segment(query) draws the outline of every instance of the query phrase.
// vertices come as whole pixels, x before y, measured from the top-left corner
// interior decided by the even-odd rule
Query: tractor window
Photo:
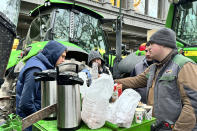
[[[41,41],[44,37],[44,35],[49,27],[50,23],[49,16],[50,16],[48,13],[47,15],[43,15],[39,17],[38,17],[32,21],[29,32],[29,38],[31,42],[28,43],[31,43],[35,41]]]
[[[57,9],[57,10],[53,32],[54,40],[61,41],[68,41],[77,45],[83,49],[88,52],[91,50],[96,49],[101,49],[106,50],[106,44],[104,38],[103,32],[100,21],[97,19],[93,17],[88,14],[83,13],[79,11],[77,11],[71,12],[71,10],[61,9]]]
[[[101,49],[105,50],[104,40],[103,33],[100,22],[99,20],[86,14],[84,14],[80,12],[79,14],[75,15],[74,38],[74,39],[79,40],[78,46],[79,45],[84,49],[89,52],[90,50],[95,49],[101,48]]]
[[[30,37],[31,39],[35,39],[36,41],[36,39],[39,40],[40,40],[40,19],[38,18],[34,20],[31,25],[30,32]]]
[[[69,39],[68,40],[69,36],[69,11],[64,9],[59,9],[56,11],[56,15],[54,27],[53,29],[54,37],[55,40],[64,41],[68,41]]]
[[[173,29],[176,33],[178,38],[184,41],[189,44],[193,45],[197,45],[197,1],[192,1],[194,2],[187,2],[183,4],[176,5],[175,7],[176,14],[174,18],[173,25]]]

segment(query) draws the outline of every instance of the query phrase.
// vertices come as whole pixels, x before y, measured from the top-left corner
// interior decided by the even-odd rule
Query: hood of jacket
[[[56,41],[49,41],[43,49],[41,53],[43,55],[47,58],[50,64],[54,67],[55,67],[57,61],[63,52],[67,50],[67,47],[60,43]]]
[[[98,51],[91,51],[88,56],[88,65],[91,66],[91,64],[92,60],[93,60],[97,58],[101,59],[102,63],[102,66],[105,62],[102,57]]]

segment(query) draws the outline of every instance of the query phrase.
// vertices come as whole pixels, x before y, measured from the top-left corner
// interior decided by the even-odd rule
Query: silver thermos
[[[41,81],[41,108],[44,108],[50,105],[56,104],[57,102],[57,85],[56,81]],[[56,119],[56,113],[52,113],[54,114],[48,115],[50,116],[45,119]]]
[[[65,71],[61,73],[59,73],[59,67],[57,67],[57,110],[57,126],[59,130],[75,130],[79,128],[81,121],[81,108],[80,91],[79,84],[81,85],[83,84],[83,80],[82,79],[78,77],[78,65],[73,63],[67,63],[63,65],[67,65],[66,66],[74,65],[76,66],[76,70],[74,71]]]
[[[47,70],[43,71],[35,74],[37,75],[36,80],[37,80],[41,81],[41,108],[45,108],[46,107],[57,103],[57,88],[56,75],[56,71],[54,70]],[[54,113],[50,115],[46,118],[44,119],[56,119],[57,117],[56,118],[56,113]]]

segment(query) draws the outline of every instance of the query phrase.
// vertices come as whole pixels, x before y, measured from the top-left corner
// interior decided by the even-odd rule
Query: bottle
[[[114,84],[114,88],[112,96],[112,102],[114,102],[118,99],[118,95],[117,84]]]
[[[119,87],[120,84],[118,83],[116,83],[116,88],[118,91],[118,96],[119,98],[122,93],[122,87]]]
[[[93,64],[92,62],[92,68],[91,73],[92,79],[97,79],[98,77],[98,63],[94,62]]]

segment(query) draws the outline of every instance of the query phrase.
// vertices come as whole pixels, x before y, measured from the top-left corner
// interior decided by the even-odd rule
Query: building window
[[[163,20],[167,20],[166,19],[168,12],[169,6],[169,2],[164,1],[162,0],[158,0],[158,18],[159,18]]]
[[[157,18],[158,16],[158,0],[149,0],[148,5],[148,14],[149,16]]]
[[[133,7],[135,11],[141,14],[145,14],[145,0],[134,0]]]
[[[122,8],[125,8],[126,10],[127,6],[127,2],[128,0],[110,0],[110,1],[113,6],[117,6],[119,9],[120,5],[120,1],[123,2],[121,4]]]
[[[116,6],[116,0],[110,0],[110,3],[114,6]]]
[[[98,2],[103,2],[100,0],[92,0]]]

